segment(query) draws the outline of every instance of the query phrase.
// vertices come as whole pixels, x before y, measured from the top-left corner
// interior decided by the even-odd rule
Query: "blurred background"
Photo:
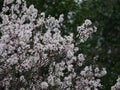
[[[26,0],[28,5],[28,6],[32,4],[39,10],[39,13],[44,12],[45,12],[46,16],[46,17],[50,15],[55,17],[58,18],[60,14],[64,14],[64,25],[63,27],[66,31],[63,33],[70,32],[76,33],[77,26],[81,25],[84,21],[86,19],[90,19],[97,28],[97,32],[86,42],[80,45],[80,52],[84,53],[86,56],[86,63],[87,65],[92,64],[96,64],[101,67],[106,67],[108,73],[107,74],[107,75],[102,78],[102,84],[104,85],[102,90],[110,90],[110,87],[115,84],[116,80],[120,74],[120,0]],[[3,0],[0,0],[0,11],[2,8]]]

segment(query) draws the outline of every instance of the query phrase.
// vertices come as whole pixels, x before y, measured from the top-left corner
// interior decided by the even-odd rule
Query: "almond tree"
[[[65,35],[62,34],[63,30],[61,27],[63,26],[62,22],[64,21],[63,16],[65,16],[61,14],[59,18],[57,19],[51,16],[47,17],[46,17],[44,12],[43,12],[39,14],[37,9],[33,7],[35,6],[34,5],[30,5],[28,9],[26,6],[26,1],[24,0],[4,0],[2,11],[0,14],[0,16],[2,19],[2,23],[0,23],[0,31],[2,34],[0,41],[0,89],[5,90],[89,90],[94,89],[92,90],[97,90],[102,87],[101,83],[99,78],[105,75],[107,73],[106,72],[105,68],[99,69],[96,65],[92,65],[88,66],[84,65],[85,57],[85,55],[81,53],[78,53],[79,49],[78,47],[80,44],[85,42],[93,32],[96,32],[96,28],[92,23],[91,21],[87,19],[81,26],[78,26],[77,30],[78,34],[74,35],[73,33],[69,33]],[[75,41],[76,38],[79,41]]]

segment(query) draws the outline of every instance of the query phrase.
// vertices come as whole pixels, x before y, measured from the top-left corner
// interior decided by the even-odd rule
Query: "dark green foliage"
[[[120,1],[118,0],[86,0],[88,1],[84,1],[81,5],[81,17],[82,15],[84,19],[87,18],[91,19],[95,24],[98,28],[98,31],[96,35],[89,41],[87,42],[91,44],[91,48],[90,46],[89,49],[84,50],[88,57],[92,59],[93,56],[95,55],[99,55],[99,57],[97,63],[107,68],[108,74],[104,77],[103,81],[103,85],[106,86],[102,89],[106,90],[110,90],[110,86],[114,84],[112,83],[115,83],[115,79],[117,78],[117,75],[120,75],[120,41]],[[97,45],[98,43],[99,40],[100,45]],[[86,47],[82,49],[84,49],[87,47],[83,46]],[[85,13],[82,13],[83,12]]]

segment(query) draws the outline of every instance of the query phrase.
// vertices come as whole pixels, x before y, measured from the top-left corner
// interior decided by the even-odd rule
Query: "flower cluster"
[[[100,69],[98,67],[94,68],[91,66],[87,66],[84,68],[85,69],[81,71],[80,76],[77,76],[76,86],[76,90],[100,90],[98,89],[102,87],[102,86],[100,82],[100,81],[101,80],[96,77],[101,77],[105,75],[106,75],[106,71],[104,67],[102,70],[98,70]]]
[[[119,78],[115,81],[117,81],[115,85],[111,87],[111,90],[120,90],[120,78]]]
[[[78,26],[77,30],[79,33],[79,37],[81,43],[82,41],[82,43],[86,41],[93,32],[97,32],[96,31],[97,28],[94,26],[92,26],[92,22],[90,20],[86,19],[85,22],[86,23],[84,23],[80,26]]]
[[[0,14],[1,20],[2,18],[2,23],[0,23],[0,31],[2,34],[0,40],[0,88],[7,90],[39,90],[43,89],[52,90],[89,90],[93,89],[97,90],[102,86],[99,78],[105,75],[107,71],[103,68],[101,71],[98,67],[91,66],[87,66],[82,70],[81,71],[81,66],[83,65],[85,60],[85,56],[81,53],[77,54],[78,49],[77,44],[78,43],[74,41],[74,34],[72,33],[67,34],[69,35],[63,35],[61,34],[62,28],[61,28],[63,20],[63,15],[60,15],[59,19],[55,19],[55,18],[50,16],[46,18],[44,12],[40,14],[38,14],[38,10],[34,8],[34,5],[30,5],[28,9],[26,6],[26,1],[24,0],[4,0],[2,11]],[[94,26],[92,26],[92,24],[90,20],[85,20],[85,22],[82,26],[78,26],[78,38],[80,39],[80,43],[86,41],[91,34],[96,30]]]

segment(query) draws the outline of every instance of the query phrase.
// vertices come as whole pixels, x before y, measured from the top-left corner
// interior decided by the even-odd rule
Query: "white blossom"
[[[48,87],[48,83],[47,82],[43,82],[40,84],[42,89],[47,89]]]
[[[120,78],[119,78],[115,81],[117,81],[115,85],[111,87],[111,90],[119,90],[120,88]]]
[[[63,15],[62,13],[58,19],[55,19],[57,18],[51,16],[45,17],[45,13],[38,14],[38,10],[33,6],[35,5],[30,5],[28,8],[25,0],[4,0],[4,8],[3,6],[2,11],[0,14],[1,20],[2,18],[2,23],[0,23],[0,33],[2,33],[0,40],[0,74],[2,78],[1,77],[0,83],[2,83],[2,87],[1,85],[0,88],[4,88],[7,90],[13,89],[28,90],[39,90],[43,89],[50,90],[48,89],[55,90],[53,89],[60,90],[93,90],[91,89],[97,90],[102,86],[99,78],[103,76],[107,73],[104,67],[102,70],[97,67],[94,68],[92,65],[88,66],[85,66],[83,70],[81,70],[80,66],[84,65],[85,59],[85,55],[81,53],[78,53],[79,49],[78,45],[82,42],[85,42],[92,34],[92,33],[96,31],[96,30],[95,26],[93,26],[91,21],[87,19],[81,26],[78,26],[77,33],[78,31],[78,35],[76,36],[72,33],[68,33],[67,35],[62,35],[61,30],[63,30],[61,27],[63,20]],[[77,43],[74,39],[75,36],[79,41]],[[5,12],[10,11],[9,15]]]

